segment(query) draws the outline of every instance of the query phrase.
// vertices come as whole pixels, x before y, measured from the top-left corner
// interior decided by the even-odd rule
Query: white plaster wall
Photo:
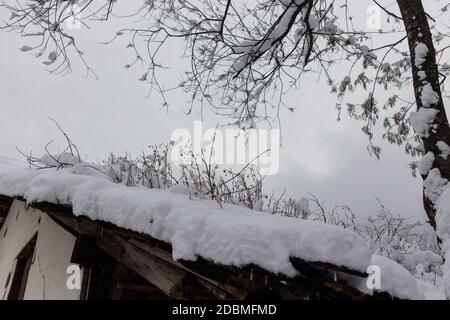
[[[4,287],[9,273],[13,274],[16,258],[23,248],[33,237],[37,233],[37,238],[34,262],[31,266],[24,299],[45,299],[78,300],[80,295],[80,290],[69,290],[66,286],[67,276],[66,271],[69,264],[75,242],[75,237],[55,223],[50,217],[38,210],[31,208],[27,208],[23,202],[15,200],[12,205],[6,220],[0,231],[0,298],[6,300],[12,278],[7,288]]]

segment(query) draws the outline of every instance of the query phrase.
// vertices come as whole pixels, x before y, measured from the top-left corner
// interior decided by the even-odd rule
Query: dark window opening
[[[22,250],[16,259],[16,264],[8,296],[8,300],[23,300],[24,296],[29,273],[33,260],[36,244],[37,238],[36,234],[27,244]]]
[[[168,299],[167,295],[133,271],[128,268],[97,246],[95,239],[89,237],[81,236],[77,238],[72,257],[71,262],[79,265],[83,271],[82,286],[80,300],[137,300],[160,299]]]

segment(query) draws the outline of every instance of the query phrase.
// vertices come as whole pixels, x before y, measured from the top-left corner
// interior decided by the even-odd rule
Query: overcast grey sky
[[[151,144],[169,141],[172,131],[178,128],[193,129],[193,122],[200,118],[199,114],[185,115],[187,97],[181,94],[171,96],[169,112],[160,109],[160,103],[156,97],[146,97],[146,86],[137,80],[141,74],[122,68],[130,59],[123,42],[107,46],[98,43],[111,37],[119,23],[99,25],[94,31],[83,30],[79,31],[80,46],[86,54],[86,58],[99,76],[99,80],[83,78],[84,71],[80,65],[73,73],[64,76],[49,75],[39,59],[35,59],[30,53],[19,52],[19,48],[30,41],[14,33],[0,34],[0,102],[2,113],[0,120],[0,155],[18,158],[16,146],[39,155],[48,141],[59,136],[48,118],[53,117],[61,124],[79,146],[83,155],[92,161],[105,158],[110,152],[121,153],[128,152],[135,155]],[[304,80],[300,89],[286,96],[286,101],[297,108],[296,112],[282,115],[283,144],[280,156],[280,173],[266,180],[266,190],[282,191],[285,186],[288,195],[297,197],[308,196],[308,192],[314,193],[330,206],[337,204],[348,204],[359,214],[364,215],[374,212],[377,207],[376,196],[392,211],[408,216],[425,219],[421,203],[421,179],[412,177],[408,165],[411,159],[403,153],[403,148],[384,144],[381,161],[370,157],[366,150],[367,141],[361,132],[361,124],[344,117],[340,123],[336,122],[335,96],[329,93],[329,88],[315,78],[310,77]],[[226,120],[209,114],[206,125],[212,128]],[[182,54],[181,48],[174,48],[168,53],[174,61]],[[178,72],[176,66],[163,77],[176,80]],[[357,3],[363,17],[366,13],[366,6],[362,1]]]

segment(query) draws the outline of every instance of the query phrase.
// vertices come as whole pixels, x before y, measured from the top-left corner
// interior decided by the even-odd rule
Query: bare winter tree
[[[441,91],[441,84],[433,38],[428,22],[428,18],[420,0],[397,0],[401,12],[407,35],[412,63],[413,82],[417,112],[410,115],[410,119],[413,123],[414,129],[423,142],[423,151],[425,155],[420,164],[419,169],[424,181],[424,206],[432,226],[436,229],[435,212],[435,205],[444,187],[450,179],[450,160],[448,153],[450,142],[450,129]]]
[[[337,0],[145,0],[141,8],[133,14],[141,22],[118,31],[112,41],[129,34],[129,48],[135,52],[135,60],[128,64],[127,69],[137,64],[144,67],[140,80],[147,82],[162,95],[166,104],[165,90],[157,78],[158,70],[164,67],[164,47],[172,41],[185,40],[185,55],[191,63],[179,86],[191,95],[192,105],[209,106],[218,113],[231,117],[233,124],[246,128],[253,128],[261,121],[277,120],[281,108],[294,109],[283,102],[284,93],[298,87],[301,76],[308,73],[317,73],[323,77],[337,96],[338,102],[336,106],[340,117],[344,107],[349,116],[363,122],[362,130],[369,138],[369,151],[378,157],[381,149],[373,143],[376,124],[381,122],[384,128],[383,138],[392,143],[405,146],[405,150],[412,155],[425,155],[417,166],[424,180],[424,206],[431,225],[436,228],[436,204],[450,177],[450,128],[444,105],[445,77],[450,71],[450,65],[445,62],[445,50],[450,47],[447,20],[448,4],[432,17],[425,9],[421,0],[398,0],[387,5],[375,0],[371,2],[384,13],[391,29],[382,29],[372,32],[355,26],[351,11],[358,1]],[[49,54],[46,63],[53,72],[65,72],[71,69],[70,51],[74,51],[85,63],[84,53],[77,47],[75,38],[63,25],[70,19],[86,25],[93,20],[106,20],[113,15],[117,2],[113,0],[2,0],[2,6],[12,15],[2,28],[19,32],[24,36],[34,36],[41,40],[34,46],[23,46],[22,51],[33,51],[38,56]],[[403,92],[410,86],[414,87],[415,99],[410,102]],[[362,102],[354,93],[358,89],[368,92]],[[392,94],[380,103],[385,94],[375,91],[379,86]],[[335,75],[343,72],[345,76],[335,80]]]

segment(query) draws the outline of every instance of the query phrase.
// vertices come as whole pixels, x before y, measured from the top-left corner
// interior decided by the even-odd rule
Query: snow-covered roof
[[[249,265],[256,265],[268,271],[290,277],[296,276],[298,272],[290,262],[290,257],[312,262],[322,262],[364,273],[371,263],[372,255],[365,240],[353,232],[333,225],[293,218],[272,215],[229,204],[220,205],[215,201],[190,199],[189,195],[183,187],[179,186],[164,190],[139,187],[129,187],[111,182],[108,178],[96,169],[85,164],[80,164],[60,169],[53,168],[43,169],[28,168],[22,163],[0,158],[0,194],[12,197],[20,196],[29,203],[42,202],[71,205],[74,215],[83,215],[95,220],[105,221],[120,227],[147,234],[154,238],[172,244],[173,259],[194,260],[200,257],[218,264],[239,267]],[[399,277],[397,273],[391,280],[407,281],[410,294],[401,298],[418,298],[417,283],[406,276]]]

